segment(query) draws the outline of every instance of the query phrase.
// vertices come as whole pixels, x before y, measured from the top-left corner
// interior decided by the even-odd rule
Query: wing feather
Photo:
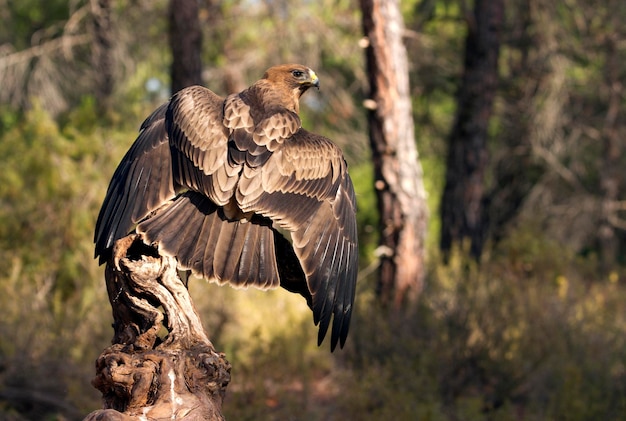
[[[211,174],[226,161],[226,147],[227,135],[222,122],[223,118],[223,99],[208,89],[200,86],[192,86],[182,90],[173,96],[168,112],[168,131],[177,135],[171,137],[171,143],[188,157],[195,166],[206,174]]]
[[[149,243],[156,244],[161,252],[176,257],[180,268],[190,270],[197,276],[222,284],[227,282],[236,287],[255,286],[262,289],[278,287],[280,281],[278,271],[274,246],[274,233],[268,221],[262,218],[256,218],[251,221],[231,221],[225,218],[221,209],[201,193],[189,191],[175,198],[171,204],[155,215],[139,224],[136,231]],[[250,267],[242,267],[242,261],[246,262]]]
[[[333,350],[338,342],[343,346],[347,334],[353,304],[357,270],[358,251],[356,221],[356,200],[352,183],[347,172],[347,166],[339,149],[329,140],[301,129],[289,139],[285,139],[280,148],[260,168],[245,168],[235,194],[238,204],[244,212],[254,212],[272,219],[275,223],[291,232],[293,247],[303,269],[312,298],[311,302],[315,323],[319,325],[319,343],[323,340],[332,321],[331,346]]]
[[[136,223],[140,221],[175,195],[175,188],[172,176],[172,164],[167,133],[165,127],[165,118],[168,102],[153,112],[143,123],[137,139],[122,159],[111,180],[97,220],[94,239],[95,243],[95,255],[100,257],[101,262],[106,260],[108,251],[116,240],[128,234]]]
[[[95,236],[96,255],[100,255],[134,226],[147,242],[157,244],[162,252],[176,257],[181,267],[207,279],[243,287],[254,285],[261,288],[272,288],[281,283],[286,289],[302,294],[312,309],[320,343],[331,328],[331,350],[345,343],[354,300],[358,255],[355,194],[342,153],[330,140],[302,129],[293,87],[274,89],[280,81],[263,79],[246,90],[223,99],[206,88],[195,86],[181,90],[146,120],[135,143],[124,158],[114,175],[98,219]],[[279,227],[291,233],[291,243],[274,228]],[[177,197],[176,190],[188,190]]]
[[[258,145],[266,147],[270,151],[275,151],[280,147],[285,139],[289,138],[301,128],[301,121],[297,114],[293,112],[285,112],[287,111],[272,114],[256,124],[253,136],[254,142]]]
[[[168,130],[172,147],[175,180],[181,185],[203,193],[218,205],[227,204],[237,180],[240,167],[233,166],[228,159],[228,131],[224,124],[224,99],[205,88],[200,86],[193,86],[180,91],[171,99],[171,105],[168,110]],[[239,115],[240,120],[244,117]]]

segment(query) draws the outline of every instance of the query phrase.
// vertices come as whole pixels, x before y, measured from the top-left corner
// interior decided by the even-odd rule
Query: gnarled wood
[[[84,421],[141,420],[223,420],[221,405],[230,377],[230,365],[223,354],[216,351],[206,335],[185,285],[178,275],[175,259],[157,254],[157,250],[144,244],[138,235],[129,235],[116,242],[112,257],[107,263],[105,273],[107,288],[114,318],[114,344],[102,353],[96,363],[96,377],[92,384],[102,392],[104,409],[89,414]]]

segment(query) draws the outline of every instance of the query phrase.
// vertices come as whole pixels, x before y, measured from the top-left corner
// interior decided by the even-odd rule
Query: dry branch
[[[138,235],[130,235],[116,242],[111,259],[107,262],[105,274],[107,288],[114,318],[114,344],[102,353],[96,363],[96,377],[92,383],[103,395],[103,409],[89,414],[84,421],[139,420],[223,420],[221,405],[230,377],[230,365],[222,353],[217,352],[207,337],[185,286],[178,275],[175,258],[159,255],[157,250],[144,244]]]

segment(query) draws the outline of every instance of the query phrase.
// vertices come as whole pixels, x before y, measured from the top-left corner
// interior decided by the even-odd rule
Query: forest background
[[[417,298],[391,308],[380,301],[377,288],[378,268],[382,254],[366,109],[369,87],[364,55],[360,3],[348,0],[292,1],[282,0],[203,0],[198,3],[203,39],[203,84],[222,95],[237,91],[257,79],[265,68],[281,62],[302,62],[316,70],[322,82],[322,91],[308,93],[301,108],[305,127],[333,139],[344,149],[358,196],[361,263],[354,320],[346,348],[333,354],[317,346],[310,313],[302,299],[286,292],[235,291],[191,279],[190,290],[211,339],[234,366],[223,410],[227,419],[306,420],[372,420],[387,417],[397,420],[626,420],[626,294],[625,247],[626,172],[622,171],[626,124],[623,80],[626,73],[626,3],[618,0],[592,1],[504,0],[496,88],[489,119],[480,184],[483,225],[479,252],[460,235],[451,246],[442,242],[442,205],[461,87],[467,63],[465,50],[475,3],[458,0],[407,0],[402,2],[416,140],[429,209],[423,288]],[[112,319],[102,269],[93,258],[92,229],[111,174],[134,139],[145,116],[169,96],[171,53],[168,42],[168,2],[164,0],[69,1],[53,0],[1,1],[0,6],[0,359],[0,418],[10,420],[77,420],[100,406],[99,393],[90,385],[97,356],[110,343]],[[94,19],[103,3],[111,5],[109,39],[95,39]],[[103,68],[97,46],[108,44],[111,54]]]

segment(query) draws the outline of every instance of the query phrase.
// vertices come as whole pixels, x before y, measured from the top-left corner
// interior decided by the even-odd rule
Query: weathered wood
[[[114,344],[102,353],[96,363],[96,376],[92,383],[103,395],[103,409],[89,414],[84,421],[141,420],[223,420],[221,405],[230,377],[230,365],[223,354],[216,351],[206,335],[185,285],[178,275],[175,258],[159,255],[157,250],[144,244],[138,235],[130,235],[117,241],[112,256],[105,268],[106,283],[114,318]]]

